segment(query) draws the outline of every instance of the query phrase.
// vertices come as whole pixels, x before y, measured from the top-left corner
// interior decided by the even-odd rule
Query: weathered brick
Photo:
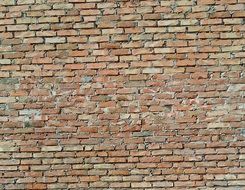
[[[153,187],[173,187],[173,182],[153,182]]]
[[[11,64],[11,60],[9,59],[1,59],[0,61],[0,65],[6,65]]]
[[[157,53],[173,53],[176,51],[172,48],[154,48],[154,52]]]
[[[128,182],[110,182],[110,187],[115,188],[129,188],[130,187],[130,183]]]
[[[98,169],[113,169],[115,166],[112,164],[97,164],[93,166],[95,167],[93,168]]]
[[[153,152],[152,150],[152,155],[171,155],[172,154],[172,150],[154,150]]]
[[[20,5],[25,4],[32,4],[36,1],[32,0],[18,0],[17,4],[22,4]]]
[[[0,78],[6,78],[10,76],[9,72],[0,72]],[[0,81],[2,81],[1,79]],[[0,83],[1,83],[1,82]]]
[[[58,146],[44,146],[40,149],[45,152],[50,152],[51,151],[52,152],[61,151],[62,147]]]
[[[110,176],[106,177],[101,177],[102,182],[103,181],[114,182],[117,181],[115,182],[122,181],[122,176]]]
[[[15,97],[0,97],[0,103],[8,103],[15,102],[16,101]]]
[[[0,171],[17,171],[17,166],[0,166]]]
[[[158,26],[173,26],[178,25],[179,21],[177,20],[161,20],[163,21],[158,21]]]
[[[80,181],[88,182],[92,182],[97,181],[99,180],[99,176],[82,176],[81,178],[80,176]]]
[[[1,5],[5,5],[6,6],[11,5],[15,5],[15,0],[2,0]]]
[[[27,30],[27,25],[11,25],[7,26],[7,31],[23,31]]]
[[[57,3],[59,4],[55,4],[53,5],[53,9],[69,9],[73,8],[73,4],[71,3],[63,3],[65,4],[61,3]]]
[[[137,183],[138,182],[134,182],[130,184],[132,185],[131,186],[134,188],[147,188],[151,187],[151,183],[147,182],[143,182]]]
[[[65,43],[66,41],[67,40],[63,37],[54,37],[52,38],[45,38],[45,42],[48,43],[52,43],[50,44],[55,43]]]
[[[226,128],[230,127],[230,124],[228,123],[209,123],[208,126],[208,128]]]
[[[59,22],[59,21],[58,17],[40,17],[39,19],[38,17],[38,22],[41,23],[55,23]]]
[[[154,73],[162,73],[162,69],[158,68],[145,68],[145,70],[144,68],[142,72],[147,74]]]

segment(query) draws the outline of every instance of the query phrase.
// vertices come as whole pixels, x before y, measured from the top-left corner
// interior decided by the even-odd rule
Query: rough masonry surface
[[[95,189],[200,190],[245,190],[245,45],[245,0],[107,0],[0,0],[0,189]]]

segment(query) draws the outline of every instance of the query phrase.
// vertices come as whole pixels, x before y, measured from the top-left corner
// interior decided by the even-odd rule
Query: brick
[[[47,187],[51,189],[56,189],[59,188],[57,189],[62,188],[67,188],[67,184],[61,183],[59,184],[48,184]]]
[[[33,64],[39,64],[52,63],[52,59],[47,57],[45,58],[34,58],[32,61]]]
[[[130,176],[125,176],[123,177],[123,181],[128,181],[133,182],[138,181],[142,181],[142,176],[137,175],[133,176],[134,175]],[[136,185],[137,186],[139,183],[136,184]]]
[[[37,45],[35,46],[35,50],[40,51],[50,50],[54,50],[55,48],[55,46],[50,44],[51,45],[46,44],[48,45],[39,44],[41,45]]]
[[[174,186],[179,187],[186,187],[184,188],[189,187],[194,187],[195,186],[195,182],[189,181],[177,181],[179,182],[174,182]]]
[[[0,150],[0,152],[15,152],[19,150],[19,148],[18,147],[8,146],[1,145]]]
[[[154,52],[157,53],[174,53],[175,52],[174,48],[154,48]]]
[[[91,185],[91,187],[100,188],[107,188],[109,186],[108,183],[104,182],[95,182],[91,183],[90,187]]]
[[[45,43],[52,43],[50,44],[55,43],[65,43],[66,41],[67,40],[63,37],[55,37],[51,38],[45,38]]]
[[[32,4],[36,1],[32,0],[18,0],[17,4],[19,5],[19,4],[23,5],[21,4]]]
[[[234,92],[235,90],[235,92],[238,91],[244,91],[245,89],[245,85],[243,84],[232,84],[232,86],[231,84],[227,90],[230,91]]]
[[[73,30],[59,30],[58,32],[57,30],[57,35],[60,36],[75,36],[79,33],[77,31]]]
[[[106,64],[104,63],[92,63],[87,66],[87,67],[91,69],[96,69],[105,68],[106,66]]]
[[[223,60],[220,60],[220,64],[223,65],[237,65],[241,64],[240,60],[236,59],[227,59]]]
[[[169,28],[169,31],[170,33],[175,32],[186,32],[186,28],[184,27],[173,27]]]
[[[123,15],[119,18],[122,20],[128,20],[126,21],[131,20],[137,20],[141,18],[141,15],[137,14],[131,14],[129,15]]]
[[[171,155],[172,153],[172,151],[170,150],[154,150],[153,152],[152,150],[152,155],[157,155],[155,156],[160,155]]]
[[[3,0],[1,3],[1,5],[9,6],[10,5],[15,5],[15,1],[13,0]]]
[[[57,3],[59,4],[55,4],[53,5],[53,9],[69,9],[73,8],[73,4],[71,3],[63,3],[65,4],[61,3]]]
[[[80,181],[88,182],[92,182],[97,181],[99,180],[99,176],[82,176],[81,178],[80,176]]]
[[[102,34],[107,34],[105,35],[112,34],[120,34],[124,31],[120,28],[116,29],[104,29],[102,30]]]
[[[15,102],[16,101],[15,97],[0,97],[0,103],[8,103]]]
[[[6,65],[11,64],[11,60],[9,59],[1,59],[0,61],[0,65]]]
[[[173,182],[153,182],[153,187],[173,187]]]
[[[158,68],[145,68],[145,70],[144,68],[142,72],[147,74],[152,73],[162,73],[162,69]]]
[[[183,68],[165,68],[164,71],[164,73],[169,74],[178,73],[182,73],[186,70]]]
[[[146,188],[149,187],[147,188],[151,187],[151,183],[147,182],[142,182],[140,183],[135,182],[131,183],[131,186],[134,188]]]
[[[115,166],[111,164],[97,164],[93,166],[95,167],[93,168],[98,169],[113,169]]]
[[[213,160],[225,160],[228,158],[224,155],[207,155],[206,154],[205,159],[210,161]]]
[[[161,20],[163,21],[158,21],[158,26],[174,26],[178,25],[179,21],[177,20]]]
[[[61,151],[62,147],[58,146],[45,146],[41,148],[41,150],[47,152],[45,151],[49,152],[52,151],[50,152]]]
[[[5,65],[1,67],[1,70],[4,71],[11,71],[20,70],[20,66],[16,65]]]
[[[9,25],[14,24],[14,20],[12,19],[4,19],[6,20],[1,20],[0,23],[0,25]]]
[[[115,188],[129,188],[130,187],[130,183],[128,182],[110,182],[110,187]]]
[[[41,23],[58,23],[59,21],[58,17],[40,17],[42,18],[38,18],[38,22]]]
[[[27,25],[11,25],[7,26],[7,31],[23,31],[27,30]]]
[[[24,38],[23,43],[31,44],[34,44],[43,43],[43,39],[41,38],[27,38],[29,39],[25,39]]]
[[[60,177],[58,182],[65,183],[73,183],[78,182],[78,178],[75,176],[70,176],[66,177]]]
[[[209,123],[208,126],[208,128],[226,128],[230,127],[230,124],[228,123]]]
[[[114,182],[122,181],[122,176],[110,176],[108,177],[101,177],[102,182],[103,181]]]
[[[0,166],[0,171],[17,171],[17,166]]]
[[[180,60],[178,61],[177,61],[176,65],[179,66],[195,66],[195,61],[193,60]]]
[[[89,39],[90,42],[104,42],[109,41],[109,36],[90,36]]]
[[[0,72],[0,78],[5,78],[10,76],[9,72]]]

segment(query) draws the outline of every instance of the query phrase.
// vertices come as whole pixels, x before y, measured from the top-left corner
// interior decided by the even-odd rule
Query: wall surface
[[[111,0],[1,0],[0,5],[0,189],[139,189],[196,190],[200,189],[211,190],[245,190],[245,185],[245,35],[245,0],[189,0],[171,1],[149,0],[145,1]]]

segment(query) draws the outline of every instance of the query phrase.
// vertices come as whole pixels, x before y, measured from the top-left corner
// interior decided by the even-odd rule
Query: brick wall
[[[101,0],[1,0],[0,5],[0,189],[161,189],[245,190],[245,69],[244,36],[245,0],[191,0],[171,1],[149,0],[145,1],[111,0],[107,1]]]

